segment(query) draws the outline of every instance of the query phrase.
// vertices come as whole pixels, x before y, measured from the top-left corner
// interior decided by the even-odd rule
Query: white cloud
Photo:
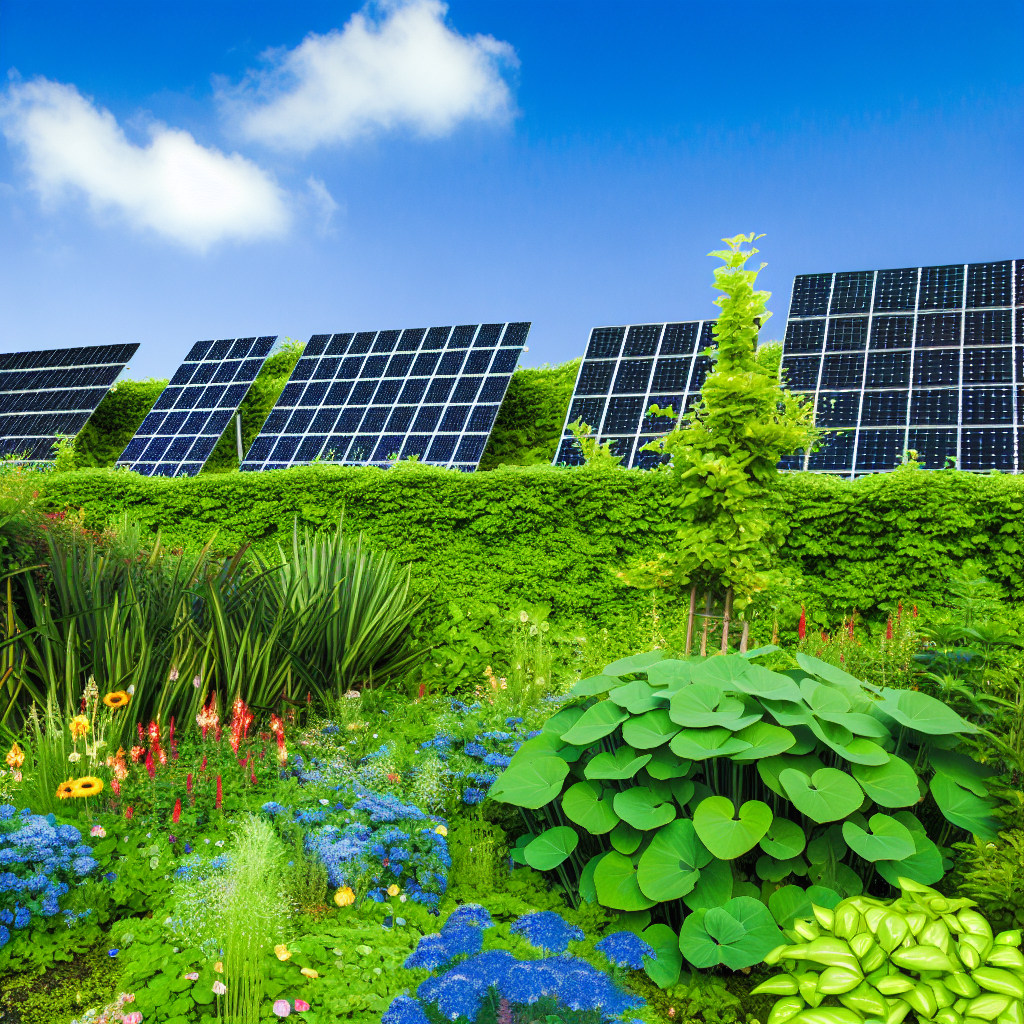
[[[0,122],[9,141],[21,147],[32,183],[45,203],[54,203],[76,191],[84,194],[95,212],[117,211],[135,228],[150,230],[200,252],[222,239],[250,240],[281,235],[291,220],[284,193],[262,169],[236,153],[230,155],[199,145],[188,132],[159,125],[150,126],[150,145],[138,146],[128,140],[113,115],[80,95],[75,87],[40,78],[30,82],[13,84],[0,104]]]
[[[341,207],[331,194],[322,179],[310,175],[307,181],[307,191],[310,202],[315,212],[318,234],[325,237],[334,233],[330,222]]]
[[[356,12],[342,30],[310,35],[292,51],[269,51],[265,56],[272,66],[267,72],[253,73],[235,90],[223,86],[219,99],[244,135],[279,149],[306,152],[318,146],[346,142],[371,131],[405,128],[427,137],[445,136],[465,121],[505,122],[514,111],[510,89],[500,73],[504,67],[518,65],[513,47],[488,35],[461,36],[443,22],[448,7],[439,0],[383,0],[379,18]]]

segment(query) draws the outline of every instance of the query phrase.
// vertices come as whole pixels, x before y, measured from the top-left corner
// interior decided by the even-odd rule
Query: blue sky
[[[272,333],[300,338],[335,331],[509,320],[533,320],[528,365],[579,356],[591,326],[713,317],[710,251],[723,236],[756,229],[776,317],[761,336],[781,336],[793,275],[800,273],[1024,257],[1022,3],[986,2],[645,3],[416,1],[370,6],[339,2],[116,2],[3,0],[0,56],[5,79],[0,108],[0,351],[137,340],[130,376],[168,376],[195,339]]]

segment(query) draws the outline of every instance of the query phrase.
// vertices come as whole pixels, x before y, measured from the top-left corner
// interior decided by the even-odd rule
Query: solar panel
[[[242,402],[276,341],[276,336],[200,341],[194,345],[119,458],[117,464],[144,475],[191,476],[199,472]]]
[[[713,320],[660,324],[648,324],[593,328],[578,376],[554,464],[579,465],[584,456],[568,425],[580,419],[591,428],[590,436],[609,445],[625,466],[648,469],[665,460],[662,454],[641,450],[647,443],[674,427],[680,415],[692,406],[711,367],[711,360],[700,352],[712,346]],[[653,417],[646,414],[653,404],[674,410],[675,418]]]
[[[476,469],[531,326],[528,321],[318,335],[313,335],[275,406],[240,466],[247,471],[278,469],[323,460],[342,464],[387,467],[396,458],[417,457],[420,462],[469,472]]]
[[[925,468],[941,468],[953,462],[964,470],[1021,472],[1024,465],[1024,260],[1001,262],[799,276],[795,279],[781,367],[792,390],[815,396],[817,424],[827,430],[823,451],[782,460],[781,468],[859,475],[893,469],[906,449],[914,449]]]
[[[53,446],[57,435],[77,435],[139,346],[132,343],[4,354],[0,356],[0,454],[32,461],[48,461],[54,458]]]

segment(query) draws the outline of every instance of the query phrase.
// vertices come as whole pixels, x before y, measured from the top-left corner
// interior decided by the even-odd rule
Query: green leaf
[[[540,757],[527,763],[507,768],[489,788],[488,796],[498,801],[532,809],[538,809],[556,798],[569,771],[569,765],[559,757]]]
[[[804,851],[806,843],[806,837],[802,827],[785,818],[776,816],[760,842],[761,849],[771,856],[780,860],[787,860],[797,856]]]
[[[830,721],[830,716],[843,715],[851,711],[850,702],[841,691],[816,680],[804,679],[800,685],[801,694],[807,704],[815,715]]]
[[[900,888],[898,878],[905,877],[925,885],[932,885],[944,876],[941,853],[933,842],[921,833],[912,832],[917,852],[913,856],[896,861],[892,860],[882,860],[875,863],[876,870],[895,888]]]
[[[806,851],[808,860],[813,864],[825,863],[831,858],[836,861],[841,860],[847,853],[848,847],[844,838],[841,825],[835,823],[809,843]]]
[[[684,729],[673,738],[670,744],[671,751],[680,757],[692,760],[703,760],[709,757],[727,756],[747,750],[750,745],[746,741],[736,738],[730,730],[723,728],[711,728],[707,729]]]
[[[899,860],[911,856],[917,851],[912,834],[905,826],[888,815],[877,813],[868,821],[872,835],[851,820],[843,823],[842,830],[844,839],[855,852],[868,861],[889,860]]]
[[[761,718],[761,712],[749,715],[743,702],[737,698],[724,696],[721,687],[705,683],[695,683],[674,693],[671,698],[669,713],[673,722],[688,728],[723,726],[732,730],[742,728]]]
[[[655,650],[620,659],[605,667],[603,674],[609,676],[621,676],[629,674],[646,672],[651,666],[663,660],[665,656],[664,652],[660,650]]]
[[[548,829],[526,846],[524,853],[527,864],[534,869],[541,871],[551,870],[565,861],[575,849],[579,841],[577,831],[567,826],[558,826]]]
[[[774,756],[791,748],[797,742],[794,734],[787,729],[764,722],[757,722],[733,734],[736,738],[751,745],[750,749],[732,755],[733,761],[745,761]]]
[[[669,747],[665,746],[654,751],[651,760],[646,767],[649,775],[656,779],[667,780],[671,779],[684,778],[689,774],[692,765],[691,761],[682,759],[673,753]]]
[[[758,772],[764,784],[778,796],[787,797],[779,780],[779,776],[783,770],[790,768],[800,771],[809,776],[824,766],[815,754],[809,753],[804,755],[784,754],[759,760],[757,764]]]
[[[677,899],[692,891],[700,876],[700,869],[711,861],[712,856],[698,838],[691,821],[683,819],[674,821],[658,830],[650,844],[640,857],[637,873],[638,883],[643,893],[650,898],[660,902]]]
[[[634,853],[639,848],[646,834],[623,820],[610,833],[609,839],[614,849],[628,856]]]
[[[678,660],[667,660],[650,667],[648,671],[648,681],[652,686],[665,688],[668,692],[672,692],[690,683],[692,663]]]
[[[979,797],[988,797],[989,793],[983,780],[999,773],[991,766],[981,764],[966,755],[932,747],[929,752],[930,762],[935,771],[943,774]]]
[[[982,839],[996,839],[1001,823],[991,815],[992,805],[990,801],[981,799],[946,775],[937,773],[930,781],[930,790],[941,812],[949,821],[967,830]]]
[[[779,651],[781,648],[774,644],[770,644],[743,652],[738,655],[748,661],[759,657],[764,656]]]
[[[648,787],[634,786],[622,792],[617,793],[614,799],[614,808],[617,815],[638,829],[647,831],[658,828],[676,818],[676,809],[671,803],[660,801]]]
[[[657,691],[644,680],[634,680],[618,686],[609,692],[608,699],[622,707],[627,707],[633,702],[650,696]]]
[[[874,766],[852,765],[852,773],[869,797],[882,807],[899,808],[914,805],[919,801],[921,794],[916,774],[910,765],[894,755],[890,755],[889,759],[884,765]]]
[[[804,772],[793,769],[786,769],[779,775],[779,780],[789,798],[799,811],[819,823],[835,821],[846,817],[863,804],[863,794],[857,783],[847,774],[837,769],[824,768],[814,772],[809,778]]]
[[[807,888],[807,894],[814,905],[828,909],[834,909],[837,904],[841,901],[842,897],[834,890],[830,888],[817,885],[813,885]]]
[[[845,863],[839,863],[834,865],[825,864],[811,865],[808,869],[808,878],[815,883],[838,892],[845,898],[862,894],[863,890],[863,879]]]
[[[529,762],[540,757],[555,756],[567,762],[572,762],[578,759],[584,748],[563,743],[559,737],[552,733],[542,733],[541,735],[525,741],[512,757],[508,768]]]
[[[977,732],[977,728],[940,701],[920,691],[886,688],[882,690],[883,700],[875,706],[902,726],[930,735],[944,735]]]
[[[730,655],[710,657],[694,664],[691,678],[694,683],[707,684],[712,684],[720,687],[724,690],[734,690],[736,681],[746,678],[752,666],[744,659],[735,653]]]
[[[707,968],[722,964],[734,970],[752,966],[761,960],[784,939],[767,907],[757,899],[747,896],[739,896],[730,900],[722,906],[694,912],[686,918],[680,931],[679,946],[684,957],[697,968]]]
[[[597,898],[594,876],[598,863],[607,854],[603,851],[590,858],[581,874],[579,885],[579,892],[582,899],[589,903],[594,903]]]
[[[694,781],[686,779],[674,779],[669,782],[670,789],[673,797],[680,806],[684,807],[692,801],[696,789],[696,785]]]
[[[778,889],[770,895],[768,901],[768,907],[778,925],[784,929],[789,929],[796,920],[814,918],[812,901],[806,890],[791,884]]]
[[[624,721],[630,717],[628,712],[609,700],[604,700],[590,707],[569,730],[561,735],[563,741],[570,744],[588,747],[610,734]]]
[[[799,688],[791,678],[756,665],[749,665],[745,675],[734,680],[733,685],[739,690],[749,695],[772,700],[795,702],[800,701],[801,697]]]
[[[874,685],[858,679],[838,667],[801,652],[796,655],[797,663],[806,671],[839,687],[849,696],[855,698],[862,694],[864,689],[877,693],[878,689]]]
[[[638,884],[636,871],[630,858],[615,851],[606,854],[597,865],[594,876],[598,901],[604,906],[614,909],[629,911],[645,910],[654,905],[657,901],[649,899],[642,893]]]
[[[649,978],[663,990],[674,986],[679,980],[682,963],[682,955],[679,949],[678,936],[674,930],[665,924],[657,923],[642,931],[641,938],[654,949],[656,958],[643,957],[643,967]]]
[[[766,833],[774,817],[769,806],[759,801],[748,801],[740,807],[738,817],[732,801],[723,796],[714,796],[706,799],[699,804],[694,813],[693,822],[698,836],[711,853],[722,860],[732,860],[752,849]]]
[[[673,723],[667,710],[657,709],[632,718],[623,725],[623,737],[625,741],[638,749],[649,749],[658,747],[666,743],[680,731],[679,726]]]
[[[692,891],[683,896],[683,901],[689,909],[694,910],[720,906],[732,896],[734,883],[732,869],[729,862],[713,858],[701,871],[700,878]]]
[[[780,860],[767,855],[763,855],[756,861],[755,870],[760,879],[775,882],[779,882],[790,874],[805,875],[807,868],[803,858],[799,856],[784,860]]]
[[[584,772],[587,779],[601,779],[624,780],[632,778],[650,759],[650,755],[638,755],[632,747],[624,745],[620,747],[613,753],[600,753],[590,760],[585,767]]]
[[[584,707],[574,706],[561,710],[545,721],[542,727],[542,733],[559,737],[580,719],[585,712]]]
[[[586,781],[577,783],[568,789],[562,799],[562,809],[567,818],[594,835],[601,835],[611,831],[619,822],[620,818],[613,809],[613,790],[604,788],[597,782]],[[499,780],[505,776],[499,776]]]
[[[606,692],[619,685],[620,681],[617,677],[613,677],[602,674],[578,681],[570,690],[570,696],[577,697],[595,696]]]

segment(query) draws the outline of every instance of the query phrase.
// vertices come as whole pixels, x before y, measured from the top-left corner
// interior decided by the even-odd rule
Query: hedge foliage
[[[613,573],[636,557],[655,551],[673,526],[669,518],[665,476],[641,471],[503,467],[489,473],[467,474],[402,463],[393,470],[316,466],[255,474],[217,474],[188,479],[145,478],[122,471],[89,470],[41,476],[44,500],[54,507],[85,509],[87,526],[102,527],[110,517],[127,513],[177,544],[206,542],[216,533],[215,547],[228,553],[247,541],[266,549],[289,538],[295,518],[314,527],[329,527],[344,517],[345,527],[395,551],[402,562],[412,566],[415,589],[437,610],[453,601],[466,608],[483,601],[509,609],[549,602],[553,620],[609,625],[650,608],[650,594],[623,586]],[[833,621],[855,609],[869,617],[890,611],[899,600],[941,605],[948,573],[968,559],[976,559],[1014,602],[1024,601],[1024,477],[907,469],[851,482],[814,474],[787,474],[772,498],[771,513],[788,534],[780,556],[804,583],[776,597],[782,622],[794,622],[802,602]],[[665,615],[680,613],[670,602]]]

